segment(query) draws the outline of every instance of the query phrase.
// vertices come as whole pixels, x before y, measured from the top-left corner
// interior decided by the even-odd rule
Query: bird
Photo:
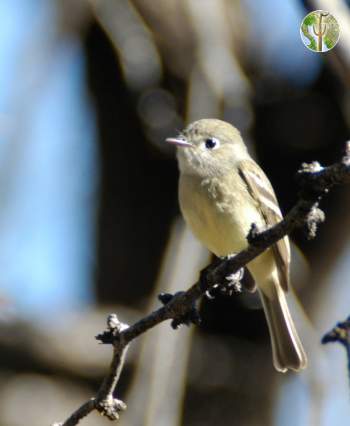
[[[166,138],[166,142],[176,145],[179,170],[179,202],[182,215],[195,237],[211,252],[218,257],[225,257],[239,252],[248,246],[247,237],[253,223],[261,230],[280,222],[283,217],[271,183],[263,171],[250,155],[238,129],[229,123],[218,119],[204,118],[189,124],[178,136]],[[246,265],[256,284],[265,314],[270,334],[273,364],[277,371],[284,372],[290,370],[299,371],[307,367],[307,358],[290,313],[287,303],[286,294],[290,286],[290,267],[291,257],[289,240],[287,235]]]

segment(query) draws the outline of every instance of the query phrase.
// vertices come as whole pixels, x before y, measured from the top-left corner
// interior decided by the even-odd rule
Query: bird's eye
[[[219,140],[215,138],[209,138],[205,140],[205,147],[208,149],[213,149],[218,147],[219,145]]]

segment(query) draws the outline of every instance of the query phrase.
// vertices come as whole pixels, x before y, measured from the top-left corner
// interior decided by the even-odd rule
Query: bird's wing
[[[251,197],[256,201],[267,226],[269,227],[279,222],[283,219],[274,191],[267,177],[258,165],[253,160],[244,160],[239,163],[238,170],[240,176],[246,185]],[[290,258],[290,247],[288,237],[286,236],[271,247],[272,248],[275,259],[282,288],[286,291],[288,290],[289,280]]]

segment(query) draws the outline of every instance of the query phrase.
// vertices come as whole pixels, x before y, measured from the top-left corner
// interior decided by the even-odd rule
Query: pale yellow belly
[[[252,223],[262,226],[262,221],[255,204],[248,194],[243,193],[244,197],[240,191],[245,191],[245,187],[235,188],[235,191],[221,187],[219,191],[208,191],[208,187],[198,182],[186,177],[181,177],[180,182],[179,195],[180,205],[184,218],[194,234],[211,252],[218,256],[224,256],[229,254],[236,253],[247,246],[247,236]]]

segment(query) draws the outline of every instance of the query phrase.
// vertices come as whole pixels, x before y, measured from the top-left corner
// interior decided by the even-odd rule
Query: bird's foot
[[[206,293],[207,298],[214,299],[218,294],[230,296],[234,294],[241,293],[243,288],[241,281],[244,275],[244,268],[242,268],[236,272],[225,277],[225,283],[221,284],[216,284],[209,290]]]

